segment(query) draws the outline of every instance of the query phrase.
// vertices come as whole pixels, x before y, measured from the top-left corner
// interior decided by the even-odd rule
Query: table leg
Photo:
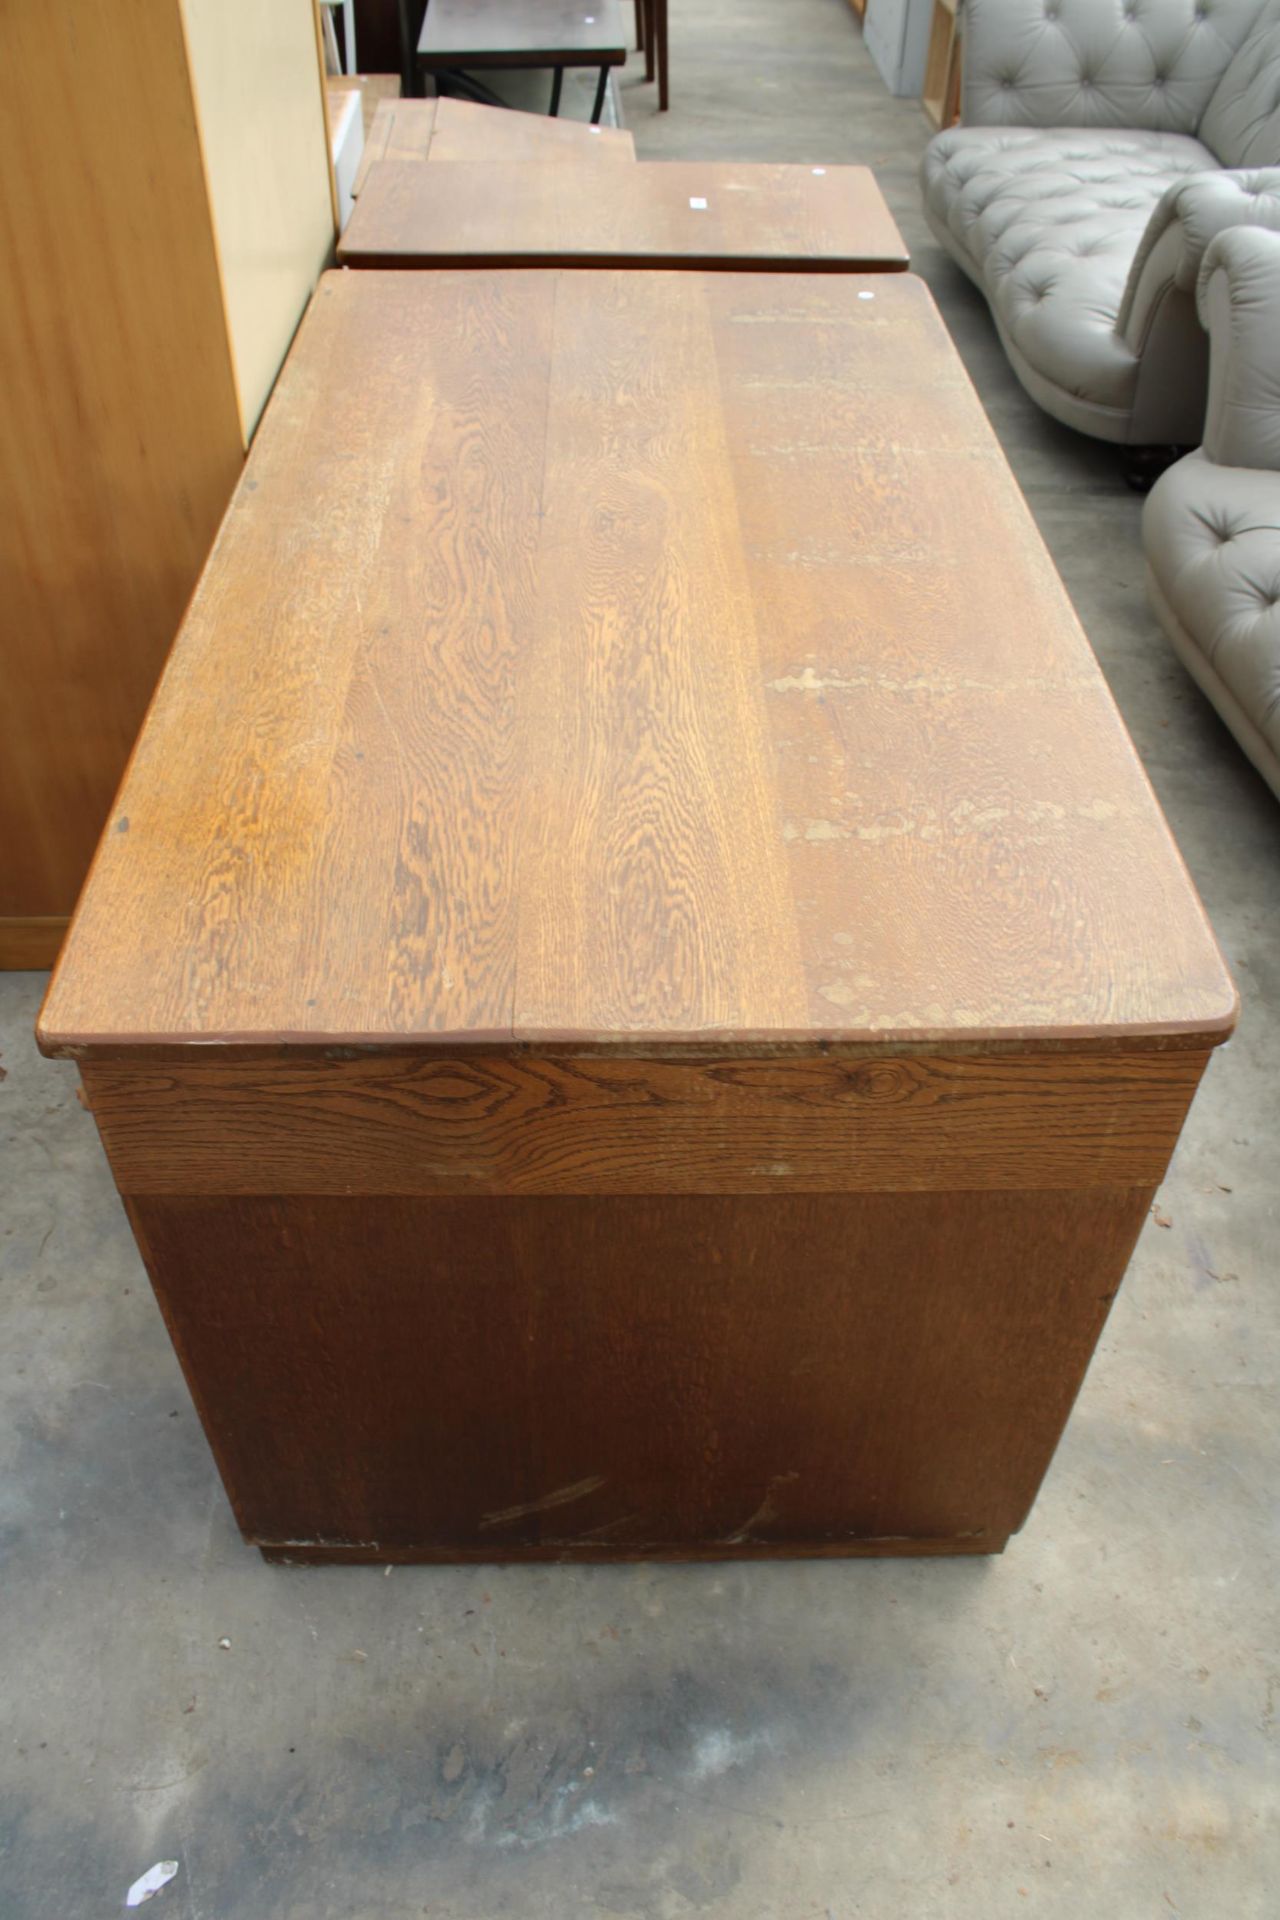
[[[401,61],[401,87],[403,97],[409,98],[418,97],[423,92],[416,54],[416,43],[411,28],[409,0],[398,0],[398,15]]]
[[[654,19],[654,34],[657,44],[657,59],[659,94],[659,111],[669,110],[668,24],[668,0],[652,0]]]
[[[609,71],[608,67],[601,67],[591,117],[591,123],[596,125],[600,122],[607,90]]]
[[[654,10],[655,0],[637,0],[637,8],[643,10],[644,26],[644,36],[639,45],[639,50],[643,51],[645,56],[645,83],[652,82],[655,76],[656,42],[654,19]]]
[[[563,67],[555,67],[549,112],[550,117],[557,117],[559,109],[564,71]]]

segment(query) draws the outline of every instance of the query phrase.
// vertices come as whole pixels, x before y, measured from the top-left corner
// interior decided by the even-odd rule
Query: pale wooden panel
[[[330,260],[334,234],[325,109],[311,0],[182,0],[209,196],[212,206],[244,436],[250,438],[317,277]]]
[[[0,914],[28,924],[70,913],[151,690],[242,463],[242,446],[177,0],[61,0],[57,6],[17,5],[4,8],[0,88],[5,173],[0,202],[0,365],[4,370],[4,451],[0,475]],[[29,934],[21,949],[50,956]]]

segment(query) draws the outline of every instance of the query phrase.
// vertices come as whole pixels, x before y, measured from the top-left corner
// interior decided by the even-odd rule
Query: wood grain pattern
[[[242,1530],[287,1557],[649,1557],[777,1551],[997,1551],[1022,1520],[1051,1457],[1150,1197],[1101,1187],[1077,1194],[351,1201],[336,1199],[134,1199],[129,1208]]]
[[[127,1194],[799,1193],[1155,1185],[1161,1180],[1206,1059],[1202,1052],[958,1056],[783,1055],[653,1059],[601,1052],[560,1055],[487,1049],[459,1056],[373,1054],[338,1060],[303,1055],[263,1061],[207,1056],[169,1064],[85,1062],[84,1083],[119,1189]]]
[[[432,169],[372,169],[338,249],[339,262],[349,266],[456,266],[477,263],[513,266],[662,266],[770,270],[901,270],[909,264],[908,252],[869,168],[644,161],[624,170],[586,178],[556,165],[487,161],[452,165],[439,157],[432,142]]]
[[[322,285],[304,353],[295,353],[188,616],[187,635],[166,676],[161,704],[181,729],[226,706],[232,681],[243,676],[234,725],[168,770],[167,724],[146,730],[125,796],[102,847],[98,876],[125,850],[128,869],[169,875],[161,917],[129,934],[144,970],[178,960],[183,997],[201,1027],[221,1025],[227,981],[248,980],[252,999],[295,1007],[302,1030],[327,999],[364,1025],[376,1007],[406,1031],[510,1032],[514,1014],[516,817],[521,779],[515,678],[520,637],[532,616],[541,450],[547,404],[550,306],[461,275],[424,336],[409,276],[392,276],[378,312],[402,318],[376,349],[385,408],[349,375],[343,275]],[[202,878],[192,887],[173,869],[196,839],[203,841]],[[153,808],[139,802],[153,780],[165,788]],[[273,502],[293,502],[282,521]]]
[[[635,145],[628,131],[444,98],[432,100],[402,99],[382,101],[377,108],[353,189],[358,199],[372,165],[383,162],[467,162],[552,163],[635,162]]]
[[[69,915],[161,665],[242,463],[243,448],[177,0],[125,0],[106,8],[91,0],[67,0],[56,7],[6,7],[0,91],[6,170],[0,205],[0,363],[5,369],[5,458],[0,464],[0,584],[5,636],[0,652],[0,916],[23,923]]]
[[[195,1040],[388,1044],[479,1040],[894,1042],[923,1048],[1070,1037],[1137,1045],[1178,1034],[1221,1040],[1235,1021],[1235,992],[1096,662],[926,290],[910,277],[475,272],[329,275],[300,335],[171,661],[58,968],[39,1030],[49,1050]]]
[[[531,813],[520,914],[520,1020],[551,1040],[582,1031],[568,1009],[584,992],[596,1034],[628,1032],[657,1013],[672,1038],[757,1026],[780,1033],[798,1030],[805,1018],[784,847],[775,827],[770,749],[754,682],[753,607],[719,402],[715,345],[700,302],[674,301],[655,334],[633,331],[625,284],[612,279],[584,305],[565,286],[559,336],[579,378],[550,410],[544,466],[541,584],[528,687],[532,733],[542,748],[530,786]]]
[[[432,0],[426,11],[418,43],[418,64],[426,71],[561,65],[621,65],[626,61],[627,41],[618,0],[595,0],[590,15],[585,12],[580,0]]]

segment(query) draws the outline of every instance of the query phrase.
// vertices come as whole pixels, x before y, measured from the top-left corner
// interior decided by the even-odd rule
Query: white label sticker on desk
[[[689,204],[691,209],[696,210],[706,210],[708,205],[706,197],[690,197]]]

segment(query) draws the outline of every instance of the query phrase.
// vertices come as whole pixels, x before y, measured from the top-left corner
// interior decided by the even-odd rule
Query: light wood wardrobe
[[[43,967],[52,961],[165,655],[240,469],[248,442],[319,272],[329,263],[335,230],[315,0],[0,0],[0,867],[0,967]]]

